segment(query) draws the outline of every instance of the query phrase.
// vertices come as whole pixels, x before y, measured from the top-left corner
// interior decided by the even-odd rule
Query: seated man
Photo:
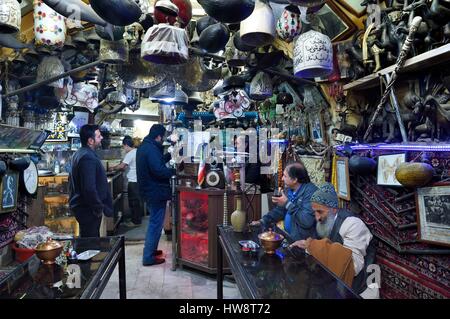
[[[375,262],[375,251],[372,240],[373,236],[362,220],[349,211],[338,208],[338,198],[335,190],[332,184],[324,184],[314,193],[311,199],[312,205],[317,223],[316,228],[318,237],[324,239],[320,240],[311,239],[295,241],[292,245],[302,248],[315,257],[342,279],[357,293],[363,297],[372,298],[378,298],[378,289],[367,288],[367,266]],[[351,267],[347,267],[345,260],[348,256]],[[347,278],[350,273],[352,278]]]
[[[294,241],[316,236],[315,229],[315,220],[310,200],[317,187],[311,182],[305,167],[300,163],[295,163],[287,166],[284,171],[283,176],[283,181],[286,187],[286,193],[283,191],[281,197],[272,197],[272,202],[278,205],[265,215],[261,220],[252,222],[251,225],[256,226],[262,223],[266,227],[279,221],[284,220],[284,226],[285,230],[291,237]]]

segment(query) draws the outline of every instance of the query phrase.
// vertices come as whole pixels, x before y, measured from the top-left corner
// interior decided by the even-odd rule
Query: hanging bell
[[[276,34],[275,23],[275,18],[272,9],[266,0],[256,0],[255,8],[251,15],[248,18],[241,22],[240,29],[240,35],[242,39],[246,44],[257,47],[267,45],[272,43],[275,39]]]
[[[293,5],[288,5],[285,9],[280,17],[277,22],[276,28],[278,36],[283,40],[289,43],[293,41],[295,37],[297,37],[301,32],[302,28],[301,15],[300,11],[298,7]]]
[[[14,0],[2,0],[0,3],[0,33],[14,33],[20,31],[21,25],[21,7],[18,1]]]
[[[110,41],[101,39],[100,44],[99,59],[108,64],[118,64],[127,63],[129,59],[129,49],[128,42],[124,39],[117,41]]]
[[[189,54],[188,45],[189,43],[187,34],[185,30],[177,27],[166,24],[159,24],[151,27],[146,33],[143,39],[141,47],[141,57],[147,61],[159,64],[182,64],[188,62]]]
[[[37,76],[36,81],[39,82],[44,81],[49,79],[60,75],[64,73],[65,71],[64,67],[60,59],[55,56],[45,56],[42,60],[38,67],[37,72]],[[64,88],[64,79],[60,79],[56,81],[48,84],[48,86],[60,88]]]
[[[325,77],[331,74],[333,70],[333,50],[331,41],[329,37],[319,32],[311,30],[300,35],[295,42],[293,59],[294,65],[294,76],[302,78],[306,78]]]

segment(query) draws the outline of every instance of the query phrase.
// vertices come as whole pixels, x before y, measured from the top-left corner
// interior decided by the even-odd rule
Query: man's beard
[[[322,238],[328,238],[331,233],[335,220],[335,216],[336,215],[331,212],[329,212],[329,213],[325,221],[326,222],[317,222],[316,226],[316,230],[319,237]]]

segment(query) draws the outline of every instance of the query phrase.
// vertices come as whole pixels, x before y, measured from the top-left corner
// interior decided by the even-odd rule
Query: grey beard
[[[325,222],[318,222],[316,225],[316,229],[317,233],[320,238],[328,238],[331,233],[332,229],[334,225],[335,218],[335,214],[333,214],[330,212]]]

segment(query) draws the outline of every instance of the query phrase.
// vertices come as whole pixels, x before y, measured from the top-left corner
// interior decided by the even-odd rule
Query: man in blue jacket
[[[170,179],[172,175],[175,175],[175,170],[166,167],[166,164],[171,158],[170,154],[163,155],[163,141],[166,131],[163,125],[159,124],[155,124],[151,128],[148,136],[144,138],[143,142],[137,151],[136,159],[137,171],[137,179],[141,198],[146,201],[147,207],[150,217],[144,246],[143,261],[143,266],[149,266],[165,262],[165,259],[157,257],[163,253],[157,249],[161,234],[164,221],[166,204],[171,197]]]
[[[280,197],[272,197],[272,202],[278,205],[265,215],[261,220],[252,222],[252,225],[260,225],[261,223],[268,228],[271,224],[275,224],[279,221],[284,220],[284,228],[294,241],[309,238],[309,237],[316,238],[316,222],[314,213],[311,206],[311,197],[318,188],[311,182],[307,171],[303,164],[299,163],[295,163],[287,166],[284,171],[283,176],[283,181],[286,188]]]
[[[82,146],[72,157],[72,169],[69,178],[69,183],[70,193],[69,202],[70,208],[74,213],[80,227],[80,237],[99,237],[100,226],[103,214],[109,217],[113,217],[113,208],[112,197],[109,189],[105,170],[95,151],[101,144],[102,136],[97,125],[86,124],[80,130],[80,138]]]

